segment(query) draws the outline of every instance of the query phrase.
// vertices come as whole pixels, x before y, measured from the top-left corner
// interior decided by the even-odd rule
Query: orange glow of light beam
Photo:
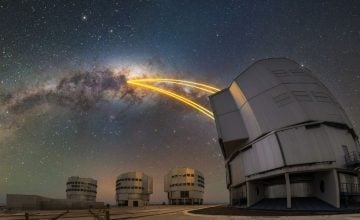
[[[168,96],[173,98],[188,105],[204,114],[205,115],[214,120],[214,117],[212,112],[206,108],[191,100],[175,93],[167,90],[150,85],[134,81],[135,80],[128,80],[127,83],[133,85],[149,89]]]
[[[158,81],[147,81],[147,80],[144,82],[149,82],[162,83],[160,82],[166,83],[170,83],[174,84],[181,85],[189,87],[198,89],[206,92],[212,94],[216,92],[217,91],[215,91],[202,87],[190,84],[181,82],[171,81],[164,80]],[[141,82],[144,80],[128,80],[128,82]]]
[[[215,87],[202,83],[195,82],[191,81],[174,79],[162,78],[144,78],[142,79],[133,79],[128,81],[133,82],[161,82],[178,84],[187,86],[199,89],[205,91],[209,93],[214,93],[219,91],[221,90]]]

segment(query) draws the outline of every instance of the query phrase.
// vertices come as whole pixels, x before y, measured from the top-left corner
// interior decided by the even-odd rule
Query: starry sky
[[[198,0],[128,1],[72,0],[62,1],[0,0],[0,204],[5,202],[6,193],[36,194],[56,198],[65,198],[65,182],[68,176],[76,175],[98,179],[98,200],[115,204],[115,179],[120,173],[136,170],[142,171],[154,178],[154,193],[150,200],[155,203],[166,201],[166,195],[163,191],[163,177],[170,168],[178,166],[189,166],[203,171],[205,178],[205,202],[228,202],[228,195],[225,184],[225,171],[214,122],[198,112],[167,97],[127,85],[125,80],[136,77],[156,77],[176,78],[206,82],[221,88],[227,87],[235,77],[256,60],[271,57],[288,57],[309,68],[332,92],[347,112],[358,134],[360,129],[360,1],[284,1],[228,1]],[[191,89],[167,85],[163,86],[182,93],[187,97],[209,107],[207,95]]]

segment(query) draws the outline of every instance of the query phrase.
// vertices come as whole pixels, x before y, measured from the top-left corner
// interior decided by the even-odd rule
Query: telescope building
[[[86,201],[96,201],[97,187],[97,182],[95,179],[89,178],[83,178],[76,176],[71,176],[73,177],[69,177],[66,185],[67,185],[66,193],[67,199],[73,200]]]
[[[149,204],[150,196],[153,192],[153,178],[141,172],[127,172],[119,175],[116,181],[116,201],[119,206],[123,206],[136,207],[145,206]]]
[[[313,209],[325,207],[337,208],[350,206],[358,202],[360,193],[359,180],[360,150],[358,138],[345,112],[330,91],[316,78],[312,74],[310,70],[289,59],[283,58],[273,58],[258,61],[243,72],[226,88],[210,97],[211,105],[214,113],[220,145],[226,164],[226,180],[230,195],[230,203],[235,206],[276,209],[301,209],[308,205]]]
[[[175,168],[171,170],[165,175],[164,180],[164,190],[167,194],[168,200],[168,204],[175,205],[198,205],[203,204],[203,197],[205,185],[204,175],[200,171],[190,168]]]

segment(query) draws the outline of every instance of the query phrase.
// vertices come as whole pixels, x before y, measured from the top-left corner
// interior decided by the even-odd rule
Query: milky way
[[[144,97],[148,92],[132,87],[127,84],[127,78],[131,72],[127,69],[118,71],[106,69],[104,70],[82,71],[73,71],[54,83],[45,82],[36,87],[19,90],[0,94],[0,103],[2,107],[0,107],[0,115],[14,115],[18,117],[30,112],[35,108],[45,104],[67,108],[72,111],[79,112],[87,112],[97,108],[105,102],[121,102],[127,106],[123,109],[129,109],[132,105],[141,103]],[[162,87],[169,88],[174,91],[185,93],[186,96],[198,99],[206,96],[206,93],[186,87],[173,86],[164,84]],[[3,128],[9,128],[4,122],[7,120],[3,120]],[[14,122],[10,120],[11,124]]]
[[[104,71],[90,72],[83,72],[79,71],[71,75],[60,80],[60,82],[52,89],[38,88],[28,91],[20,91],[15,94],[10,93],[8,94],[4,94],[3,103],[7,107],[5,110],[15,114],[23,113],[33,107],[43,103],[51,103],[66,107],[76,111],[86,111],[92,108],[94,108],[99,101],[106,100],[109,92],[111,93],[113,98],[123,99],[127,96],[127,101],[134,102],[138,99],[134,93],[134,90],[128,87],[126,83],[126,76],[121,74],[115,76],[109,69]]]

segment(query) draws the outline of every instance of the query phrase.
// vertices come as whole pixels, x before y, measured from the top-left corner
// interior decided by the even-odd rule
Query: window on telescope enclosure
[[[181,198],[189,198],[189,191],[181,191]]]

